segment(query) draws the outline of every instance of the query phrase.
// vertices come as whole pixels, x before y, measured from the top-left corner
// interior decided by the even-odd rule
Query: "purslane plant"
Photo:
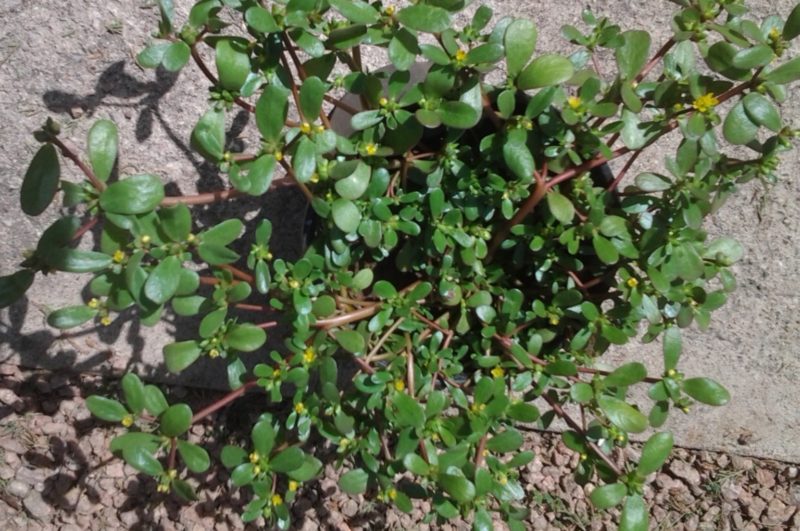
[[[682,329],[695,323],[702,330],[736,284],[729,267],[743,252],[728,236],[709,240],[701,225],[743,182],[774,182],[778,159],[799,132],[783,122],[778,106],[787,96],[786,85],[800,78],[800,58],[787,59],[788,42],[800,34],[800,10],[753,22],[742,0],[678,0],[669,41],[658,45],[646,31],[628,30],[585,12],[586,31],[567,25],[562,34],[578,48],[572,55],[535,54],[537,27],[527,19],[505,17],[489,29],[491,10],[481,5],[464,28],[452,22],[464,0],[425,0],[401,6],[355,0],[200,0],[179,27],[170,0],[160,0],[161,20],[155,40],[137,57],[140,65],[178,71],[192,61],[211,83],[209,106],[191,133],[191,146],[227,176],[230,188],[192,196],[165,196],[162,176],[116,174],[117,130],[111,121],[99,120],[90,128],[85,160],[61,136],[53,120],[34,134],[42,144],[24,177],[20,202],[26,215],[40,215],[62,191],[65,214],[47,229],[18,272],[0,279],[0,305],[22,297],[37,273],[91,273],[90,301],[50,313],[48,324],[64,330],[94,320],[105,326],[129,308],[148,326],[167,313],[200,318],[196,338],[164,345],[165,366],[175,373],[197,362],[226,368],[231,393],[198,412],[183,403],[169,404],[161,391],[130,373],[121,380],[123,401],[92,395],[86,403],[95,416],[126,428],[110,447],[134,468],[155,478],[158,491],[196,498],[188,478],[212,466],[208,451],[186,439],[189,428],[251,390],[265,394],[264,413],[238,446],[226,446],[217,459],[230,470],[231,482],[252,492],[241,518],[288,528],[293,497],[323,468],[318,455],[335,453],[343,491],[366,494],[410,512],[413,499],[430,499],[433,509],[427,520],[468,517],[477,529],[492,529],[493,510],[513,529],[523,529],[528,504],[518,471],[535,457],[524,449],[521,428],[565,420],[564,443],[580,455],[577,481],[598,483],[589,498],[599,508],[621,507],[621,529],[648,529],[642,485],[665,462],[674,441],[669,431],[657,432],[646,440],[638,463],[624,462],[620,451],[631,435],[662,426],[671,410],[687,412],[694,402],[722,406],[730,396],[718,382],[678,371]],[[243,222],[232,217],[207,228],[194,224],[192,206],[268,194],[276,171],[295,184],[310,202],[308,249],[295,263],[273,256],[268,219],[243,236]],[[595,366],[602,353],[635,337],[644,323],[644,340],[663,342],[663,373],[649,376],[642,362],[630,362],[608,372]],[[625,179],[635,160],[666,135],[680,140],[663,173],[647,172]],[[233,153],[225,124],[239,108],[251,113],[261,141]],[[266,352],[266,330],[282,322],[290,331],[281,350]],[[371,71],[361,63],[364,48],[386,54],[391,70]],[[59,153],[80,168],[84,181],[61,180]],[[599,72],[595,59],[599,50],[612,50],[617,72]],[[628,389],[645,384],[651,404],[632,404]],[[76,245],[91,228],[100,232],[96,251]],[[350,122],[349,132],[331,125],[333,111]],[[240,238],[249,246],[243,255],[230,248]],[[485,73],[500,71],[498,84],[486,83]],[[423,64],[419,83],[409,72]],[[626,160],[612,173],[606,162]]]

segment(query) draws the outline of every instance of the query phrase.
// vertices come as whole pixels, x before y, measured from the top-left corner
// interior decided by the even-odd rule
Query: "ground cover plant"
[[[643,483],[665,462],[674,440],[663,430],[647,438],[638,463],[621,463],[618,449],[627,445],[629,435],[662,426],[672,410],[687,412],[695,402],[721,406],[730,398],[723,386],[708,378],[680,373],[681,329],[695,324],[703,330],[736,283],[728,267],[743,254],[731,238],[708,239],[701,225],[743,182],[773,182],[780,154],[798,133],[783,122],[778,105],[787,98],[787,85],[800,78],[800,59],[786,58],[788,43],[800,33],[800,10],[754,22],[741,1],[677,1],[672,38],[663,44],[586,12],[582,29],[566,26],[562,32],[577,48],[571,56],[536,53],[536,25],[523,18],[505,18],[491,23],[491,10],[479,6],[464,28],[452,23],[464,2],[438,0],[398,6],[354,0],[293,0],[282,2],[202,0],[179,22],[170,1],[162,0],[160,28],[137,59],[142,66],[176,71],[193,62],[210,82],[209,108],[191,132],[192,147],[227,176],[230,188],[193,196],[165,196],[163,175],[118,175],[116,125],[104,119],[93,124],[84,157],[63,138],[54,120],[34,134],[42,144],[24,177],[20,204],[25,215],[40,215],[61,191],[64,215],[45,232],[18,272],[0,279],[0,305],[21,297],[38,273],[91,273],[88,301],[50,313],[49,324],[65,330],[94,320],[105,326],[122,313],[153,325],[167,312],[199,318],[195,338],[164,345],[165,366],[176,373],[198,362],[226,368],[231,393],[198,411],[167,400],[159,389],[128,373],[121,381],[121,399],[93,396],[86,401],[95,416],[123,427],[111,448],[131,466],[155,479],[155,489],[191,499],[213,456],[187,438],[189,428],[250,391],[263,393],[263,413],[249,432],[212,458],[231,470],[231,482],[253,495],[241,518],[289,527],[291,500],[322,468],[321,455],[337,454],[341,488],[410,510],[415,498],[432,501],[431,519],[470,518],[476,529],[492,529],[493,517],[521,530],[527,501],[516,472],[534,457],[522,448],[521,426],[548,426],[558,417],[568,425],[562,439],[581,456],[575,476],[599,485],[589,497],[597,508],[622,507],[621,529],[646,529],[648,516],[642,496]],[[193,206],[269,193],[275,172],[284,173],[309,200],[308,251],[294,263],[274,256],[270,247],[271,223],[264,218],[246,235],[242,221],[233,217],[211,227],[196,225]],[[663,342],[663,373],[650,375],[639,361],[606,372],[595,365],[605,351],[635,338],[643,326],[645,340]],[[665,171],[628,175],[635,161],[654,143],[667,137],[681,140]],[[226,123],[241,108],[252,114],[259,141],[243,146],[226,135]],[[371,71],[362,64],[362,47],[384,51],[390,71]],[[281,322],[291,330],[279,352],[265,348],[267,332]],[[617,72],[600,74],[595,59],[600,50],[612,50]],[[647,385],[650,403],[632,403],[629,387]],[[347,115],[351,131],[332,126],[331,111]],[[78,167],[83,179],[60,173],[64,158]],[[92,249],[78,245],[92,229],[100,234]],[[424,63],[421,82],[411,76]],[[606,164],[623,158],[615,173]]]

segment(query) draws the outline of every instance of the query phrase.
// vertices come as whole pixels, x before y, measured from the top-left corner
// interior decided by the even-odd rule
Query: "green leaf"
[[[210,466],[210,459],[206,450],[200,446],[181,440],[177,440],[177,450],[189,470],[196,473],[204,473]]]
[[[430,33],[439,33],[443,32],[451,27],[451,19],[450,14],[446,10],[436,6],[424,4],[417,4],[405,8],[396,13],[397,20],[403,25],[413,30]]]
[[[647,441],[643,447],[641,456],[636,471],[640,476],[645,477],[652,473],[657,472],[662,466],[671,452],[673,445],[673,435],[668,432],[660,432],[651,436]]]
[[[530,151],[524,141],[524,137],[520,139],[517,135],[509,136],[508,141],[503,144],[503,153],[504,161],[517,178],[523,181],[530,181],[535,170],[535,161]]]
[[[163,353],[166,365],[169,371],[175,373],[180,372],[196,361],[202,352],[202,349],[196,341],[191,340],[168,344],[163,347]]]
[[[765,80],[778,84],[787,84],[800,79],[800,56],[778,67],[763,76]]]
[[[359,160],[355,165],[353,172],[348,176],[341,179],[336,182],[335,187],[337,193],[345,199],[354,200],[360,198],[366,191],[370,183],[371,171],[371,167]]]
[[[288,114],[288,105],[289,93],[286,89],[270,83],[263,91],[256,105],[255,113],[257,126],[262,137],[268,142],[275,143],[281,138],[281,134]]]
[[[429,465],[420,456],[415,453],[408,453],[403,459],[403,463],[406,469],[410,471],[410,472],[419,476],[427,476],[430,471]]]
[[[182,69],[188,61],[191,55],[190,47],[182,41],[175,41],[168,46],[165,50],[162,59],[162,65],[167,71],[176,72]]]
[[[755,124],[766,127],[774,132],[779,132],[782,128],[782,123],[780,115],[776,107],[766,98],[760,94],[755,92],[751,92],[744,97],[742,101],[747,117]]]
[[[269,465],[271,470],[281,473],[287,473],[297,469],[303,464],[305,457],[305,453],[298,447],[294,446],[290,446],[270,459]]]
[[[156,435],[150,433],[136,432],[128,432],[114,438],[110,443],[109,448],[115,454],[124,450],[129,447],[142,447],[151,453],[156,452],[160,445],[161,439]]]
[[[632,150],[638,149],[642,147],[646,144],[648,139],[637,114],[625,108],[622,113],[622,117],[623,127],[621,131],[621,136],[623,141],[628,148]]]
[[[726,140],[732,144],[737,145],[741,145],[746,144],[755,139],[758,129],[758,125],[752,122],[745,110],[744,104],[740,101],[731,109],[725,119],[723,126],[723,133]]]
[[[607,509],[618,505],[623,499],[627,492],[626,486],[621,483],[612,483],[595,488],[589,496],[592,503],[597,509]]]
[[[462,476],[445,473],[438,476],[437,481],[444,491],[458,502],[464,504],[468,503],[474,498],[476,493],[474,484]]]
[[[111,422],[119,422],[130,413],[119,401],[104,397],[93,395],[86,399],[86,406],[93,415],[103,420]]]
[[[394,407],[397,425],[400,427],[412,427],[420,430],[424,426],[425,420],[424,408],[416,399],[405,393],[399,392],[394,394],[391,400]]]
[[[135,469],[148,475],[156,477],[160,475],[164,472],[163,467],[159,461],[145,448],[136,446],[126,446],[122,452],[123,458],[125,462]]]
[[[85,305],[78,305],[64,308],[51,312],[47,318],[48,325],[60,329],[69,329],[80,325],[88,321],[97,315],[98,311]]]
[[[4,308],[11,305],[17,300],[22,297],[32,284],[36,274],[31,270],[25,269],[16,272],[10,275],[0,277],[0,308]]]
[[[339,229],[348,234],[352,233],[356,231],[362,219],[361,214],[357,206],[351,201],[347,199],[341,198],[334,201],[331,208],[334,223]]]
[[[145,409],[145,390],[144,385],[137,375],[128,372],[121,380],[121,385],[124,397],[129,410],[137,415]]]
[[[556,191],[550,191],[546,196],[548,207],[555,218],[562,223],[566,224],[571,222],[574,216],[575,212],[573,204],[567,197]]]
[[[651,39],[650,35],[647,31],[635,30],[622,32],[623,44],[615,50],[615,55],[621,76],[627,80],[633,80],[646,64],[649,58]]]
[[[792,40],[800,34],[800,2],[792,10],[787,18],[783,28],[782,35],[785,40]]]
[[[364,469],[354,469],[342,475],[339,480],[339,486],[345,493],[354,495],[363,493],[366,491],[369,475]]]
[[[379,20],[380,16],[379,12],[372,6],[363,0],[329,0],[330,5],[333,7],[347,19],[352,22],[358,24],[374,24]]]
[[[218,75],[220,85],[227,90],[237,92],[241,89],[250,73],[251,69],[248,46],[245,39],[231,37],[229,38],[222,38],[218,40],[215,47],[216,53],[215,60],[219,76]]]
[[[709,244],[704,253],[703,257],[717,262],[725,266],[729,266],[740,260],[744,254],[744,250],[741,244],[733,238],[727,237],[722,237],[716,239]]]
[[[100,271],[105,269],[111,264],[112,260],[111,256],[101,253],[68,248],[54,249],[46,255],[46,263],[55,270],[76,273],[82,273]]]
[[[175,256],[168,256],[159,263],[150,273],[144,286],[144,292],[148,299],[159,305],[163,304],[171,298],[176,292],[182,269],[181,260]]]
[[[98,120],[91,128],[88,134],[87,148],[87,152],[92,169],[95,175],[100,181],[105,182],[110,176],[117,159],[118,145],[118,134],[116,125],[111,120]]]
[[[220,109],[212,108],[205,113],[200,119],[193,130],[191,136],[191,146],[205,158],[213,162],[217,162],[221,161],[224,155],[225,147],[225,112]]]
[[[340,330],[335,333],[335,337],[340,346],[349,352],[355,354],[364,352],[365,346],[365,341],[363,336],[355,330]]]
[[[136,62],[144,68],[157,68],[161,63],[166,50],[170,47],[172,43],[162,41],[158,41],[149,45],[136,56]]]
[[[648,173],[641,173],[634,179],[635,186],[641,190],[647,192],[654,192],[669,190],[673,185],[669,178],[660,174]]]
[[[37,216],[46,210],[54,197],[58,189],[60,173],[60,166],[56,148],[51,144],[43,144],[33,158],[24,177],[20,192],[21,207],[24,213],[31,216]]]
[[[100,207],[107,212],[126,215],[143,214],[154,210],[164,198],[164,185],[157,176],[146,174],[140,174],[132,176],[109,185],[101,194],[99,200]]]
[[[276,433],[270,418],[257,422],[253,428],[251,435],[255,451],[262,456],[266,456],[269,455],[274,445],[276,437]]]
[[[261,328],[255,325],[247,323],[233,325],[229,328],[224,338],[225,344],[231,349],[244,352],[251,352],[256,350],[262,346],[266,341],[266,332]]]
[[[601,395],[596,399],[600,408],[606,415],[612,423],[626,432],[639,433],[645,430],[648,426],[647,418],[640,412],[625,402],[616,398],[605,395]]]
[[[769,64],[775,55],[771,47],[766,45],[756,45],[756,46],[738,51],[732,58],[732,63],[736,68],[749,70],[757,67],[761,67]]]
[[[299,97],[300,103],[300,108],[302,115],[306,121],[312,122],[319,114],[322,107],[322,103],[326,90],[325,84],[318,78],[313,76],[306,79],[300,89]]]
[[[647,531],[649,528],[649,521],[648,510],[643,499],[640,495],[632,495],[627,497],[620,519],[619,531]]]
[[[303,462],[301,466],[289,472],[288,475],[291,479],[302,482],[308,481],[318,476],[323,466],[322,462],[318,459],[310,455],[306,454]]]
[[[153,385],[145,385],[145,409],[154,416],[158,416],[168,408],[168,404],[162,392],[158,388]]]
[[[599,234],[595,234],[592,239],[593,247],[598,257],[603,263],[611,265],[616,263],[619,259],[619,253],[617,249],[610,240]]]
[[[171,486],[175,493],[182,499],[188,502],[198,501],[197,495],[193,487],[187,482],[181,479],[176,478],[172,482]]]
[[[638,362],[630,362],[619,367],[604,378],[605,385],[611,387],[626,387],[639,382],[645,379],[647,375],[646,369],[644,365]]]
[[[249,26],[258,32],[263,33],[274,33],[280,31],[280,27],[276,22],[270,11],[260,6],[256,5],[249,8],[245,13],[245,20]]]
[[[709,378],[700,377],[687,379],[683,381],[683,390],[691,397],[698,401],[709,405],[718,406],[726,404],[730,399],[730,394],[723,386]]]
[[[461,101],[446,101],[440,105],[437,113],[443,124],[449,127],[460,129],[468,129],[476,125],[480,119],[481,115],[473,107],[466,103]]]
[[[166,409],[160,417],[160,432],[167,437],[176,437],[181,435],[187,431],[191,425],[192,417],[192,411],[188,405],[184,404],[176,404]]]
[[[421,52],[417,39],[414,34],[404,28],[400,28],[395,33],[388,45],[388,57],[392,64],[400,71],[406,71],[413,65],[417,57]]]
[[[489,439],[486,445],[487,449],[493,452],[506,453],[514,451],[520,448],[524,441],[522,434],[517,430],[513,428],[509,428],[503,432],[496,435]]]
[[[161,228],[169,239],[175,242],[182,242],[189,236],[192,226],[192,220],[189,208],[186,205],[180,204],[169,207],[160,209],[158,213],[161,224]]]
[[[562,56],[561,55],[543,55],[536,58],[526,67],[520,73],[516,79],[517,87],[522,90],[527,90],[537,88],[546,87],[562,83],[570,79],[574,72],[573,66],[570,60]]]
[[[221,461],[226,468],[233,468],[243,463],[247,457],[247,453],[242,447],[231,445],[225,445],[220,454]]]
[[[209,229],[202,234],[202,242],[216,245],[226,245],[237,239],[241,233],[244,227],[242,221],[236,218],[230,218],[220,223]]]
[[[538,32],[536,26],[532,21],[525,19],[516,19],[507,27],[504,38],[504,42],[508,74],[510,78],[516,77],[530,59],[536,46]]]

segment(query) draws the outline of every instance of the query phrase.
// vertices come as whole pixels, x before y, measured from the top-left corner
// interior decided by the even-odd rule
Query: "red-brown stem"
[[[354,355],[353,360],[358,364],[362,371],[366,372],[366,373],[371,375],[375,373],[375,370],[365,361],[359,357]]]
[[[75,233],[72,238],[74,241],[80,239],[83,235],[94,227],[99,221],[99,217],[95,217],[91,218],[80,227]]]
[[[230,392],[220,399],[214,402],[197,413],[192,418],[191,422],[194,424],[211,414],[224,407],[244,394],[248,390],[257,385],[257,380],[252,380],[245,383],[237,389]]]
[[[294,48],[290,44],[288,36],[283,32],[282,38],[287,49],[290,55],[300,78],[303,82],[308,77],[303,66]],[[331,124],[326,114],[323,109],[320,108],[319,117],[323,124],[327,129],[331,129]],[[297,111],[300,111],[299,107]],[[307,120],[310,117],[306,117]]]
[[[216,285],[220,283],[220,280],[214,277],[202,276],[199,279],[200,283],[206,285]]]
[[[545,399],[556,414],[560,417],[575,431],[585,436],[585,432],[579,424],[566,413],[556,399],[550,397],[548,393],[543,393],[541,396]],[[622,476],[622,470],[612,461],[610,457],[606,454],[593,442],[587,441],[587,446],[618,476]]]
[[[489,98],[487,94],[482,94],[482,101],[483,105],[484,113],[490,120],[497,130],[502,130],[503,124],[500,118],[493,109]]]
[[[276,321],[270,321],[254,325],[259,328],[266,329],[272,328],[278,326],[279,323]]]
[[[411,397],[415,397],[414,359],[413,354],[413,347],[412,347],[410,335],[406,333],[405,337],[406,341],[406,351],[407,387],[408,393]]]
[[[611,371],[586,367],[577,367],[577,371],[581,373],[607,375],[611,374]],[[532,355],[529,355],[529,359],[538,365],[543,366],[549,365],[547,361]],[[662,381],[662,378],[652,377],[647,376],[643,380],[644,382],[651,383],[657,383]]]
[[[364,319],[373,316],[381,307],[378,305],[361,308],[349,313],[329,318],[316,321],[315,327],[325,329],[329,329],[335,327],[344,325]]]
[[[288,164],[285,160],[281,159],[280,163],[284,170],[299,188],[306,198],[309,203],[313,201],[314,197],[313,195],[306,185],[298,180],[292,168]]]
[[[262,305],[258,305],[245,303],[237,303],[233,305],[236,309],[240,309],[244,310],[262,312],[270,312],[271,310],[270,308]]]
[[[351,115],[356,115],[359,111],[353,107],[345,103],[341,99],[337,99],[327,94],[324,96],[324,100],[339,108],[343,111]]]
[[[675,44],[674,38],[669,38],[644,67],[636,77],[635,82],[639,82],[646,77],[655,66]]]
[[[206,78],[215,86],[218,84],[218,79],[210,70],[200,56],[195,46],[191,46],[191,56]],[[237,105],[251,113],[255,113],[255,106],[245,101],[241,97],[236,97],[234,100]]]
[[[475,461],[475,467],[479,468],[482,464],[484,456],[483,456],[488,438],[488,432],[480,438],[478,446],[476,450]]]
[[[99,191],[103,191],[106,185],[98,179],[92,170],[84,163],[73,149],[60,139],[57,137],[53,136],[50,141],[60,149],[63,156],[69,159],[80,168],[80,169],[88,179],[94,188]]]
[[[161,206],[172,206],[180,204],[189,205],[199,205],[215,203],[215,202],[242,196],[246,194],[234,189],[228,189],[219,191],[204,193],[188,196],[174,196],[166,197],[161,201]]]
[[[526,200],[514,216],[495,234],[490,243],[487,255],[487,261],[491,261],[495,253],[513,227],[522,221],[538,204],[545,196],[548,189],[545,179],[547,172],[547,164],[545,163],[541,172],[534,171],[535,183],[535,187],[533,192]]]
[[[168,458],[167,469],[168,472],[175,469],[176,456],[177,448],[177,438],[173,436],[170,440],[170,450]]]
[[[219,266],[223,269],[228,271],[232,273],[234,277],[247,283],[253,283],[255,278],[251,275],[229,264]]]
[[[632,154],[629,158],[612,183],[608,187],[608,191],[612,192],[615,190],[630,168],[643,151],[643,149],[639,149]]]
[[[570,270],[567,270],[568,275],[574,280],[579,289],[583,291],[587,290],[603,281],[604,276],[596,277],[588,281],[584,282],[578,277],[576,273]]]

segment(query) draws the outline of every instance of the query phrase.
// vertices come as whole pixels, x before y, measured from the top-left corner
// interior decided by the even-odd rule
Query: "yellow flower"
[[[504,376],[505,372],[503,368],[498,366],[494,367],[491,371],[492,376],[496,378],[500,378]]]
[[[169,491],[169,485],[167,484],[159,484],[157,488],[157,492],[164,493],[170,492]]]
[[[705,113],[709,111],[719,104],[719,101],[713,93],[707,93],[694,100],[693,107],[701,113]]]
[[[373,143],[368,143],[365,147],[365,151],[367,155],[375,155],[377,151],[377,146]]]
[[[669,369],[667,372],[667,376],[672,377],[674,377],[676,374],[676,370],[674,369]]]
[[[276,151],[274,154],[276,161],[280,161],[283,159],[283,155],[281,151]]]
[[[319,182],[319,176],[317,172],[314,172],[311,176],[309,180],[311,183],[315,184]]]
[[[298,490],[299,484],[297,481],[291,480],[290,479],[288,486],[289,491],[294,492]]]
[[[466,59],[467,53],[467,52],[462,49],[459,49],[455,54],[455,58],[456,62],[462,62]]]
[[[278,494],[274,494],[271,499],[272,505],[275,506],[282,505],[283,501],[282,497]]]
[[[253,468],[253,473],[257,475],[260,474],[261,470],[260,466],[259,465],[255,465]]]
[[[113,255],[112,258],[114,262],[118,263],[122,263],[125,259],[126,255],[125,254],[122,250],[116,250]]]
[[[301,126],[300,127],[301,132],[304,134],[308,134],[312,131],[311,125],[307,122],[303,122]]]
[[[300,283],[299,281],[295,279],[290,279],[292,280],[289,280],[288,284],[291,289],[297,289],[300,287]]]
[[[316,133],[321,133],[325,131],[325,127],[322,125],[319,124],[314,126],[314,129]]]
[[[277,379],[281,377],[281,369],[277,368],[273,370],[272,375],[273,379]]]
[[[98,308],[100,304],[98,299],[97,298],[93,298],[88,301],[87,306],[92,309],[96,309]]]
[[[486,408],[486,405],[481,403],[473,403],[470,407],[471,411],[474,413],[478,413],[482,411]]]
[[[394,379],[393,385],[396,391],[400,392],[404,391],[405,387],[405,385],[404,381],[400,379],[396,379],[395,381]]]
[[[192,243],[196,240],[196,236],[192,233],[190,233],[186,238],[186,242],[191,243]]]
[[[151,241],[151,237],[148,235],[143,235],[141,238],[141,243],[144,245],[148,245]]]
[[[106,315],[102,317],[100,321],[103,326],[108,326],[111,324],[112,320],[110,316]]]
[[[125,428],[132,426],[134,423],[134,418],[132,415],[128,414],[129,415],[126,415],[122,418],[121,423]]]
[[[575,96],[572,96],[567,99],[567,103],[569,107],[573,110],[577,110],[581,105],[582,101],[579,97]]]
[[[296,413],[301,415],[305,413],[306,409],[303,403],[301,402],[297,402],[299,403],[295,404],[294,409]]]
[[[770,31],[768,35],[769,37],[772,41],[776,41],[780,38],[781,34],[779,30],[777,28],[773,27]]]
[[[384,10],[384,13],[389,16],[392,16],[395,12],[396,7],[392,5],[388,5]]]
[[[638,281],[636,278],[632,277],[626,281],[627,286],[631,288],[636,288],[638,285]]]
[[[391,500],[395,500],[397,496],[397,492],[395,488],[390,488],[387,493],[388,496]]]
[[[384,97],[381,97],[379,100],[379,105],[383,107],[385,107],[388,103],[388,99]]]
[[[257,463],[260,459],[260,455],[256,452],[252,452],[249,456],[249,461],[253,464]]]
[[[581,453],[580,456],[580,461],[586,461],[588,459],[588,455],[585,453]]]
[[[303,359],[305,364],[311,364],[316,358],[316,354],[314,349],[313,346],[308,346],[305,350],[303,354]]]
[[[213,348],[209,351],[208,356],[211,357],[213,360],[213,358],[217,358],[220,354],[219,350],[215,348]]]
[[[175,469],[170,469],[168,472],[168,477],[171,479],[175,479],[177,476],[177,470]]]
[[[554,326],[558,325],[560,321],[560,319],[558,315],[552,314],[549,318],[549,323]]]
[[[501,485],[505,485],[508,483],[508,479],[506,475],[504,474],[500,474],[498,481]]]

